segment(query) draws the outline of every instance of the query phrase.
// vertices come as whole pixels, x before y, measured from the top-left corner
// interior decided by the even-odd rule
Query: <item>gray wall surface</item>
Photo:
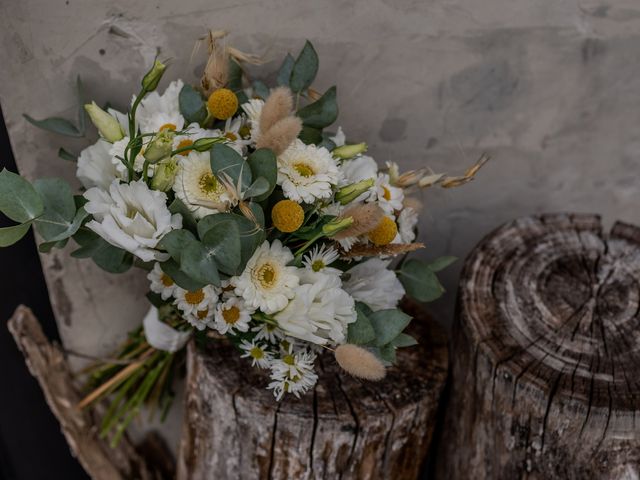
[[[37,118],[75,115],[75,77],[81,75],[90,99],[124,108],[156,53],[174,60],[167,76],[195,82],[204,63],[204,49],[191,58],[195,40],[210,28],[230,30],[229,44],[274,60],[261,69],[267,77],[275,72],[287,50],[296,54],[308,37],[320,53],[320,73],[314,86],[321,91],[336,83],[341,111],[338,122],[351,140],[366,141],[377,161],[395,160],[405,169],[428,166],[437,171],[460,173],[486,150],[493,158],[473,182],[459,189],[425,191],[420,237],[428,246],[421,254],[428,259],[447,253],[463,258],[484,235],[502,223],[520,215],[554,211],[601,212],[607,224],[616,219],[640,223],[637,182],[640,177],[640,4],[637,0],[584,1],[580,0],[324,0],[320,1],[154,0],[0,0],[0,100],[19,168],[26,177],[62,176],[74,182],[75,167],[55,157],[59,145],[77,153],[96,137],[72,141],[37,130],[21,118],[24,111]],[[93,354],[107,353],[129,328],[139,323],[146,308],[146,280],[140,271],[113,277],[87,262],[70,259],[67,250],[42,257],[48,284],[63,339],[70,348]],[[443,275],[448,294],[431,307],[441,322],[451,322],[460,262]]]

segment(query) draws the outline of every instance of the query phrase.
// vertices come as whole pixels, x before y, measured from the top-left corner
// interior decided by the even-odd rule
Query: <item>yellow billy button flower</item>
[[[238,99],[234,92],[225,88],[220,88],[212,93],[209,97],[207,103],[207,107],[210,114],[214,117],[221,120],[225,120],[232,117],[236,112],[238,108]]]
[[[396,223],[389,216],[384,216],[376,228],[367,233],[369,240],[377,246],[383,246],[391,243],[396,236],[398,231]]]
[[[302,207],[297,202],[290,200],[280,200],[273,208],[271,214],[273,224],[279,231],[287,233],[294,232],[300,228],[304,220],[304,212]]]
[[[358,144],[344,145],[336,148],[331,152],[334,157],[341,159],[349,159],[354,157],[359,154],[363,153],[367,151],[367,147],[366,143],[360,143]]]

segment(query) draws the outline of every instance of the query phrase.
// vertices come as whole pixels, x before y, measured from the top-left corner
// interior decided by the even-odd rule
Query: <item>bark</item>
[[[452,384],[438,464],[439,478],[517,479],[609,479],[638,478],[640,461],[640,430],[636,418],[640,409],[639,383],[640,347],[639,310],[640,286],[640,228],[617,222],[609,234],[603,233],[599,216],[559,214],[519,219],[494,231],[468,257],[461,279],[454,338]]]
[[[166,472],[147,463],[125,435],[115,449],[110,447],[107,440],[99,438],[97,425],[99,421],[91,410],[80,410],[76,407],[81,397],[73,381],[73,376],[62,351],[47,340],[35,316],[27,307],[19,306],[8,323],[8,327],[24,357],[30,372],[38,381],[43,391],[47,403],[60,423],[62,431],[73,454],[92,478],[98,480],[117,480],[131,479],[150,480],[166,478]],[[146,451],[155,450],[148,445]]]
[[[287,398],[278,404],[266,388],[268,375],[251,367],[247,359],[241,359],[232,345],[217,341],[205,349],[190,345],[188,352],[188,373],[184,429],[178,464],[178,479],[308,479],[312,478],[347,479],[416,479],[430,443],[439,398],[447,376],[448,354],[445,333],[417,307],[411,305],[419,346],[399,350],[397,366],[390,369],[386,378],[378,383],[358,381],[340,370],[331,355],[320,356],[318,382],[314,390],[300,399]]]

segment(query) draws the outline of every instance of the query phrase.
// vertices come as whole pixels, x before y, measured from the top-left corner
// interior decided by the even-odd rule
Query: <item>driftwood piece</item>
[[[475,249],[466,262],[460,285],[457,323],[454,327],[452,385],[438,461],[438,478],[519,479],[637,479],[640,471],[640,368],[640,228],[617,222],[608,235],[603,233],[598,215],[559,214],[519,219],[496,230]]]
[[[332,356],[320,356],[320,378],[314,391],[299,399],[288,398],[278,403],[266,389],[269,376],[251,367],[247,359],[241,359],[230,343],[214,342],[205,351],[190,344],[188,352],[188,373],[184,428],[178,464],[178,478],[182,480],[217,479],[306,479],[310,478],[347,479],[411,479],[417,477],[430,443],[440,396],[447,375],[448,355],[445,335],[441,328],[414,306],[410,311],[416,318],[413,322],[420,345],[398,351],[398,366],[390,369],[386,378],[379,384],[359,381],[340,371]]]
[[[19,306],[8,323],[8,327],[25,358],[26,363],[31,373],[38,381],[43,391],[47,403],[60,423],[62,431],[72,452],[93,480],[111,480],[130,479],[149,480],[165,478],[163,471],[148,465],[125,434],[116,448],[110,448],[108,441],[98,437],[97,420],[93,412],[76,408],[81,396],[73,383],[72,374],[62,351],[48,341],[32,311],[24,306]]]

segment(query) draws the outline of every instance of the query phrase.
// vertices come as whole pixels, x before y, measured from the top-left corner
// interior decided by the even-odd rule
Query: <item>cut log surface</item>
[[[267,389],[268,375],[250,366],[229,343],[221,341],[212,342],[204,349],[189,345],[188,372],[184,428],[178,466],[178,478],[184,480],[213,479],[309,479],[314,478],[341,479],[411,479],[417,477],[429,446],[440,396],[447,374],[448,361],[446,337],[441,329],[414,306],[406,309],[414,315],[415,335],[421,344],[398,351],[397,367],[390,368],[386,379],[377,383],[359,381],[341,371],[330,354],[320,356],[318,366],[319,380],[314,390],[299,399],[289,397],[278,403]]]
[[[452,385],[438,463],[438,478],[518,479],[638,479],[640,474],[640,228],[617,222],[609,234],[603,233],[598,215],[558,214],[520,219],[504,226],[485,239],[468,258],[462,275],[452,350]]]

